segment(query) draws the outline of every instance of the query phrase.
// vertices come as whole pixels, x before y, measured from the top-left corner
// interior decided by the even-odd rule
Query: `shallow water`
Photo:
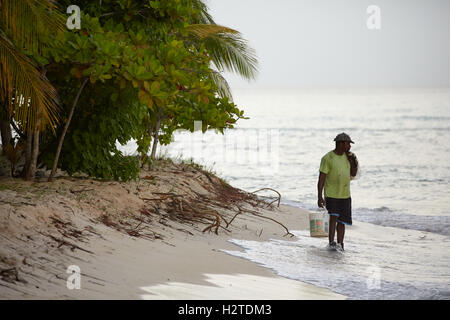
[[[225,251],[232,255],[245,258],[272,269],[279,275],[330,289],[335,292],[345,295],[351,299],[450,299],[450,238],[438,234],[378,226],[366,223],[358,222],[346,231],[345,253],[326,250],[327,239],[310,237],[309,231],[291,231],[296,237],[296,241],[274,240],[266,242],[235,240],[231,242],[242,247],[245,251]]]

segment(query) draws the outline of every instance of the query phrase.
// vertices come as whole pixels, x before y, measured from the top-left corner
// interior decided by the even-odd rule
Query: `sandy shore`
[[[341,299],[345,298],[326,289],[277,276],[270,270],[249,261],[229,255],[221,250],[240,250],[229,239],[248,239],[264,241],[272,238],[289,239],[283,226],[291,230],[308,229],[307,211],[283,205],[266,208],[259,207],[248,201],[238,205],[250,211],[236,215],[236,211],[229,208],[220,208],[223,220],[231,223],[225,227],[218,228],[218,234],[213,233],[214,227],[203,233],[206,224],[196,223],[170,218],[171,206],[158,201],[158,205],[146,199],[154,199],[162,194],[183,194],[186,199],[190,191],[207,196],[212,193],[207,184],[214,184],[216,178],[192,168],[169,167],[165,165],[164,169],[143,173],[140,180],[131,183],[103,182],[90,179],[76,179],[61,177],[54,182],[27,183],[22,181],[0,180],[0,299],[254,299]],[[67,272],[70,266],[76,266],[81,272],[79,279],[80,289],[69,289],[67,282],[70,278],[69,287],[77,284],[73,274]],[[248,212],[258,212],[261,217]]]

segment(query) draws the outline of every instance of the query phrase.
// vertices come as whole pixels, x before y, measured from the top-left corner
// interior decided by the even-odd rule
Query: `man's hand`
[[[320,197],[319,199],[318,197],[318,207],[320,208],[324,208],[325,203],[324,199]]]
[[[351,164],[356,165],[356,157],[352,152],[348,151],[349,152],[346,152],[347,157]]]

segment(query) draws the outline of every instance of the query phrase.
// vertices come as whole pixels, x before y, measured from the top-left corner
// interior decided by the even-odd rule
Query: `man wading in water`
[[[352,225],[351,208],[350,185],[351,177],[355,177],[358,169],[358,163],[355,155],[350,152],[350,143],[354,143],[346,133],[339,133],[335,139],[335,149],[329,152],[321,158],[320,171],[318,182],[318,206],[322,208],[325,205],[330,216],[329,227],[329,243],[328,248],[344,251],[344,243],[345,225]],[[334,239],[336,229],[337,231],[337,245]],[[323,189],[325,196],[325,202],[322,196]]]

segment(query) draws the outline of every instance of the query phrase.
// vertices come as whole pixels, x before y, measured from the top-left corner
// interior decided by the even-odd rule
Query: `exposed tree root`
[[[288,228],[278,221],[274,219],[269,217],[263,216],[257,212],[250,210],[242,208],[239,209],[245,212],[251,213],[251,214],[261,218],[267,219],[273,221],[278,224],[282,226],[286,231],[286,234],[283,236],[290,235],[291,237],[295,236],[293,234],[289,232]]]
[[[277,207],[279,207],[281,198],[281,194],[277,191],[271,188],[264,188],[257,190],[250,193],[254,193],[264,190],[271,190],[277,193],[278,195],[278,199],[275,200],[270,203],[269,205],[273,204],[276,200],[277,202],[278,200]]]
[[[243,202],[250,205],[254,208],[264,208],[271,207],[276,200],[271,203],[259,199],[254,193],[265,189],[274,191],[279,195],[278,200],[278,207],[281,197],[279,192],[270,188],[265,188],[249,193],[233,187],[214,176],[202,170],[202,174],[196,176],[196,178],[203,175],[207,177],[208,181],[203,180],[202,187],[210,192],[206,195],[190,190],[193,194],[180,194],[173,192],[159,193],[153,192],[159,197],[140,197],[140,199],[146,202],[146,205],[150,205],[160,213],[164,212],[167,218],[185,223],[188,222],[206,224],[201,232],[213,232],[218,235],[219,229],[230,232],[228,228],[238,215],[245,213],[249,213],[260,218],[270,220],[282,226],[286,231],[286,235],[292,235],[286,227],[275,219],[264,216],[255,211],[245,209],[240,206]],[[224,209],[231,211],[239,211],[231,217],[226,217],[220,211]]]
[[[242,214],[251,214],[259,218],[272,221],[283,227],[286,231],[286,235],[293,236],[284,225],[275,219],[264,216],[255,210],[264,208],[274,209],[273,204],[278,200],[279,207],[281,196],[279,192],[271,188],[263,188],[252,192],[248,192],[235,188],[212,174],[197,168],[193,169],[188,167],[177,170],[170,167],[160,171],[188,175],[191,182],[182,179],[179,186],[173,185],[163,176],[146,176],[140,181],[148,180],[157,181],[161,187],[169,185],[171,189],[167,192],[157,192],[145,193],[146,188],[138,183],[134,192],[144,203],[139,214],[132,213],[125,216],[103,214],[98,220],[106,225],[134,237],[142,237],[154,239],[163,238],[149,229],[153,221],[172,228],[168,220],[170,220],[184,224],[203,225],[199,230],[203,232],[213,232],[217,234],[221,231],[229,233],[231,224]],[[269,203],[261,199],[255,194],[262,190],[270,190],[278,193],[278,199]],[[198,193],[195,188],[186,188],[193,181],[207,191],[207,193]],[[243,204],[251,206],[254,210],[244,209]],[[187,234],[193,234],[188,231],[183,229]],[[79,192],[85,191],[82,188]]]

